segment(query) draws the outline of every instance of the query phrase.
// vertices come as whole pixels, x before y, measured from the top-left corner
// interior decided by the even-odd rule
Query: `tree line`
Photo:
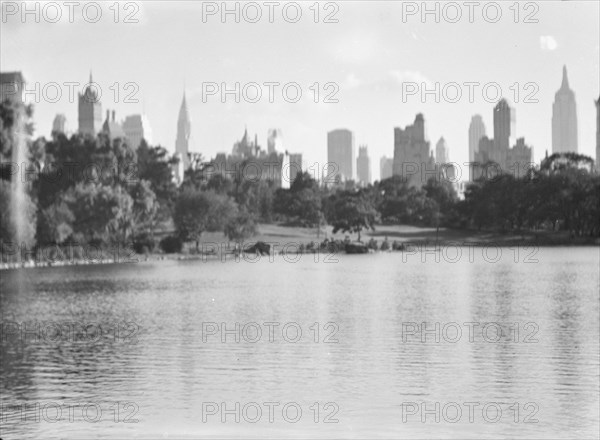
[[[30,109],[6,102],[0,105],[0,158],[2,162],[0,185],[0,231],[3,242],[14,240],[17,229],[10,214],[13,207],[10,202],[15,177],[23,180],[26,194],[21,209],[26,220],[23,244],[33,247],[76,242],[107,246],[113,243],[132,243],[136,252],[152,252],[158,247],[165,252],[180,252],[185,242],[197,248],[204,232],[222,232],[230,241],[240,244],[257,234],[259,223],[279,222],[287,225],[319,229],[326,224],[332,225],[334,232],[357,233],[360,242],[362,232],[383,223],[498,231],[512,233],[527,230],[567,231],[573,236],[600,236],[600,176],[576,165],[592,159],[577,155],[572,156],[567,164],[557,168],[551,158],[540,169],[520,178],[504,175],[469,183],[461,200],[450,182],[432,178],[421,188],[412,187],[399,175],[361,188],[349,181],[345,185],[323,186],[307,173],[299,173],[288,190],[269,180],[250,181],[241,175],[232,177],[208,173],[202,168],[187,170],[181,185],[177,187],[172,178],[173,160],[164,147],[148,145],[143,141],[135,151],[122,139],[111,140],[104,133],[96,136],[53,134],[52,139],[27,140],[27,164],[18,164],[18,178],[12,160],[12,152],[18,141],[15,112],[31,113]],[[53,163],[59,165],[55,173],[52,169]],[[28,125],[24,128],[31,134],[32,127]]]

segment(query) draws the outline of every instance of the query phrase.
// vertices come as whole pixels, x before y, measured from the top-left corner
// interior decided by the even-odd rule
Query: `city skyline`
[[[533,160],[533,148],[525,143],[525,137],[516,138],[516,110],[502,97],[493,109],[493,138],[486,137],[481,115],[473,115],[468,130],[470,164],[456,164],[449,156],[449,148],[443,136],[438,140],[434,149],[430,148],[427,126],[421,113],[417,114],[414,124],[404,130],[394,127],[394,157],[390,163],[395,170],[393,174],[402,175],[406,172],[405,163],[425,165],[425,172],[431,167],[442,164],[452,164],[451,174],[442,173],[454,183],[472,181],[472,173],[481,174],[481,165],[490,161],[496,162],[505,172],[516,167],[525,169]],[[110,139],[125,138],[135,151],[143,139],[152,146],[152,131],[146,115],[133,114],[118,122],[115,110],[106,109],[106,118],[100,129],[98,129],[102,107],[96,87],[88,85],[78,95],[78,133],[97,135],[102,132],[108,135]],[[320,172],[333,178],[339,174],[342,181],[355,181],[361,186],[372,182],[370,158],[365,144],[360,146],[356,155],[354,133],[350,130],[342,128],[328,132],[328,163]],[[553,140],[553,153],[556,153],[557,133],[564,129],[565,133],[558,133],[561,143],[567,136],[576,148],[571,149],[562,147],[559,153],[577,152],[577,123],[573,91],[569,89],[566,66],[563,66],[562,86],[557,93],[553,108],[552,128]],[[198,165],[200,160],[206,163],[219,162],[227,153],[220,152],[213,157],[203,157],[201,153],[190,150],[191,125],[185,91],[184,91],[178,118],[174,158],[178,158],[178,163],[173,169],[175,182],[182,183],[184,170]],[[288,186],[300,169],[311,169],[311,164],[302,163],[302,153],[289,154],[283,147],[281,129],[269,129],[266,153],[270,155],[280,151],[284,151],[284,168],[293,162],[296,169],[287,176]],[[23,103],[24,76],[18,72],[2,72],[2,96]],[[64,114],[56,114],[52,126],[51,137],[58,133],[70,135]],[[260,146],[257,133],[249,152],[236,151],[239,145],[247,145],[248,135],[246,126],[242,141],[234,145],[233,154],[259,154]],[[597,119],[596,153],[594,158],[598,169],[600,124]],[[381,156],[380,176],[387,176],[388,172],[384,172],[386,156]],[[462,174],[463,165],[468,173],[468,180]],[[338,165],[331,175],[331,162]],[[94,84],[91,71],[89,84]],[[597,109],[599,102],[593,101]],[[393,161],[399,163],[394,167]]]
[[[0,56],[4,70],[22,70],[28,82],[85,82],[91,68],[103,91],[102,106],[116,110],[118,115],[146,114],[152,126],[154,143],[175,152],[177,115],[183,90],[187,90],[189,114],[194,126],[192,151],[209,158],[228,149],[245,125],[258,134],[260,144],[267,145],[268,130],[276,126],[286,134],[286,148],[303,152],[306,164],[327,162],[326,133],[335,127],[346,127],[355,133],[357,144],[368,144],[371,158],[393,155],[393,127],[407,125],[418,112],[426,115],[432,140],[443,136],[451,147],[451,158],[459,163],[469,161],[468,128],[472,115],[481,114],[486,127],[492,127],[489,109],[495,105],[476,94],[474,104],[464,99],[456,104],[429,101],[422,103],[419,96],[412,96],[402,103],[402,83],[408,81],[431,83],[497,82],[511,106],[516,108],[518,119],[516,137],[525,137],[534,148],[534,161],[538,163],[551,148],[551,120],[553,95],[560,83],[563,64],[569,68],[569,83],[579,99],[579,153],[595,158],[595,100],[598,95],[598,42],[585,37],[598,34],[598,3],[556,2],[540,4],[537,24],[515,23],[505,19],[498,23],[421,23],[418,17],[403,24],[400,5],[382,2],[378,8],[353,3],[340,5],[337,24],[316,24],[307,19],[295,24],[294,35],[289,35],[290,23],[236,24],[230,31],[245,38],[213,44],[211,37],[230,25],[214,20],[203,23],[194,15],[200,8],[182,2],[177,15],[161,4],[141,4],[140,24],[116,24],[102,21],[92,28],[85,23],[42,24],[33,26],[9,19],[2,27],[3,52]],[[202,81],[234,83],[278,81],[282,83],[296,81],[303,86],[303,99],[297,103],[222,103],[215,99],[202,103]],[[70,127],[76,126],[78,106],[63,99],[55,104],[41,102],[34,107],[37,134],[49,137],[55,114],[64,114]],[[112,26],[122,26],[124,37],[156,47],[151,57],[142,53],[132,56],[113,49],[120,44],[109,32]],[[314,103],[308,87],[319,81],[322,96],[327,94],[322,85],[328,81],[339,83],[338,104]],[[46,62],[53,47],[66,47],[58,67]],[[536,104],[521,102],[530,91],[523,84],[533,81],[537,83]],[[121,102],[133,89],[123,87],[128,82],[136,83],[138,104]],[[509,63],[488,51],[492,46],[497,53],[513,53],[511,48],[520,48]],[[296,53],[294,60],[281,64],[277,59],[284,49]],[[111,86],[119,82],[120,102],[113,103]],[[75,42],[69,37],[80,25],[87,31]],[[566,19],[580,24],[577,30],[559,25]],[[168,40],[152,32],[156,25],[164,27]],[[511,86],[519,82],[519,103],[515,103]],[[453,56],[466,61],[460,64],[450,62]],[[473,53],[485,54],[484,58],[468,56]],[[380,178],[377,166],[372,179]],[[155,53],[160,53],[160,63],[156,64]],[[48,26],[55,26],[51,33],[46,32]],[[452,31],[452,38],[441,37]],[[436,54],[424,58],[423,53]]]

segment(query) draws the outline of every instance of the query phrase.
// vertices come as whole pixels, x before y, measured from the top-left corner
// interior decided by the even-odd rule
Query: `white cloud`
[[[558,45],[556,40],[553,36],[549,35],[545,35],[540,36],[540,47],[542,51],[554,51],[557,47]]]
[[[414,82],[419,84],[425,83],[427,86],[429,88],[433,86],[433,82],[428,78],[418,71],[403,70],[405,71],[392,70],[389,73],[391,77],[401,84],[405,82]]]
[[[352,89],[357,87],[361,85],[362,81],[353,73],[349,73],[346,77],[344,81],[343,86],[345,89]]]

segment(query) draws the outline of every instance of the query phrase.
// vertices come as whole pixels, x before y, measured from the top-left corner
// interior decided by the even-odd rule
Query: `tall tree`
[[[365,191],[361,190],[357,191],[350,191],[344,190],[330,196],[329,207],[327,214],[327,220],[333,227],[334,234],[338,231],[358,233],[358,241],[361,241],[361,231],[364,229],[374,229],[374,225],[378,218],[378,213]]]
[[[182,190],[177,199],[174,212],[174,221],[180,238],[184,241],[195,241],[197,251],[199,247],[200,238],[203,232],[208,231],[215,231],[222,230],[236,212],[236,204],[226,195],[218,194],[213,191],[203,191],[190,187]]]

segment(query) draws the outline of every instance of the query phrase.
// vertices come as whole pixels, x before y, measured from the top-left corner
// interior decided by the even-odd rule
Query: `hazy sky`
[[[484,1],[476,8],[470,24],[468,7],[463,6],[459,23],[449,23],[430,14],[423,23],[420,14],[403,16],[403,2],[338,2],[337,23],[323,23],[323,18],[335,8],[321,3],[319,23],[314,23],[311,2],[302,3],[302,16],[297,23],[288,23],[282,15],[283,3],[274,10],[273,23],[269,23],[269,7],[260,1],[262,16],[258,23],[249,23],[241,16],[239,24],[231,14],[223,24],[220,14],[202,17],[203,2],[150,2],[138,3],[137,23],[123,23],[126,14],[135,10],[121,3],[119,23],[114,23],[114,12],[108,8],[112,2],[102,3],[102,16],[96,24],[84,20],[81,6],[75,9],[74,22],[70,24],[66,5],[58,23],[36,22],[34,16],[5,15],[8,2],[3,2],[0,63],[2,71],[21,70],[30,84],[86,82],[92,68],[94,80],[101,86],[103,115],[107,108],[116,110],[118,119],[145,110],[153,129],[153,142],[174,150],[178,113],[185,84],[192,121],[192,149],[209,158],[220,152],[230,152],[234,142],[240,138],[246,126],[265,148],[268,128],[281,128],[287,150],[304,154],[305,162],[326,163],[326,131],[343,127],[354,131],[357,145],[368,144],[375,179],[379,177],[379,160],[382,155],[393,156],[393,127],[411,124],[417,112],[424,113],[432,148],[442,135],[450,147],[450,159],[460,163],[468,160],[468,127],[472,114],[481,114],[491,137],[493,104],[484,99],[481,86],[495,81],[510,102],[515,102],[514,84],[518,82],[517,135],[534,147],[534,158],[538,161],[551,146],[551,117],[554,94],[561,84],[562,64],[567,64],[570,84],[576,95],[579,127],[579,152],[595,157],[595,101],[600,92],[599,2],[536,2],[521,6],[517,24],[509,2],[502,2],[502,16],[497,23],[488,22],[482,14]],[[275,88],[274,103],[268,103],[268,87],[263,85],[260,103],[236,102],[231,94],[223,104],[219,96],[209,96],[203,103],[202,82],[226,83],[231,89],[235,83],[296,82],[301,86],[302,97],[298,103],[285,102],[280,86]],[[34,107],[38,134],[49,136],[54,115],[65,113],[71,131],[77,128],[77,102],[69,103],[68,88],[63,85],[63,96],[57,103],[41,102]],[[402,96],[403,81],[444,85],[453,81],[461,85],[463,96],[457,103],[435,102],[435,95]],[[338,103],[322,103],[327,91],[322,86],[330,81],[339,84]],[[123,86],[130,81],[139,85],[136,104],[122,101],[131,90]],[[320,102],[315,105],[310,85],[320,83]],[[469,102],[467,82],[480,82]],[[108,87],[119,82],[119,103]],[[538,103],[522,102],[532,92]],[[256,11],[248,6],[246,18],[252,19]],[[448,8],[445,16],[453,19],[456,11]],[[288,7],[288,19],[294,19],[294,8]],[[454,98],[456,90],[447,88],[448,98]],[[87,17],[92,21],[96,13],[89,8]],[[494,9],[488,9],[488,21],[494,18]],[[46,14],[51,20],[56,12],[49,8]],[[524,23],[528,15],[539,23]],[[494,97],[494,88],[488,90],[490,99]],[[255,91],[248,89],[251,99]]]

